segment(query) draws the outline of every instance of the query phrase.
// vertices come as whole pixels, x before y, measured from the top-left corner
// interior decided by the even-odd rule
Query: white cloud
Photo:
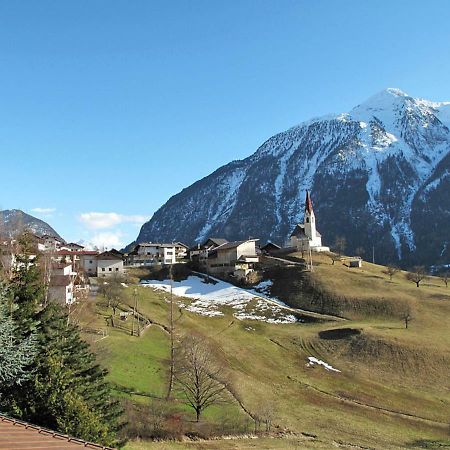
[[[120,224],[125,223],[142,224],[149,220],[149,216],[139,215],[125,215],[112,212],[108,213],[94,212],[89,212],[80,214],[80,219],[83,224],[87,227],[91,229],[103,229],[112,228]]]
[[[35,207],[37,208],[32,208],[31,211],[36,213],[43,214],[50,214],[56,211],[56,208],[47,208]]]
[[[89,239],[88,247],[96,247],[102,249],[104,248],[109,249],[114,248],[119,249],[127,245],[122,241],[123,233],[119,230],[115,231],[101,232],[96,234]]]

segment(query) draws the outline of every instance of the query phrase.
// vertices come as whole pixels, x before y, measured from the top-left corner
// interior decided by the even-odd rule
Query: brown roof
[[[269,241],[265,245],[261,247],[261,250],[272,249],[280,249],[282,248],[278,245],[274,243]]]
[[[116,250],[112,249],[113,250],[102,252],[104,253],[100,253],[97,257],[98,260],[122,260],[124,255]]]
[[[292,233],[291,232],[291,237],[294,236],[306,236],[305,233],[304,229],[304,225],[302,224],[297,224]]]
[[[79,251],[65,250],[59,250],[55,253],[58,255],[63,255],[67,256],[72,255],[78,256],[83,255],[97,255],[100,253],[97,251],[93,251],[83,250]]]
[[[0,413],[0,450],[67,450],[65,449],[74,450],[83,448],[96,449],[113,450],[107,447],[91,443],[49,430],[24,422],[8,418]]]
[[[227,240],[223,238],[208,238],[202,245],[202,246],[206,246],[206,245],[210,240],[214,245],[219,246],[228,243],[228,240]]]
[[[51,277],[50,282],[50,286],[67,286],[71,283],[71,279],[70,275],[55,275]]]
[[[231,249],[236,248],[240,245],[244,243],[253,241],[255,242],[258,240],[256,239],[247,239],[249,240],[236,241],[232,242],[228,242],[222,245],[221,245],[214,250],[217,250],[218,251]]]

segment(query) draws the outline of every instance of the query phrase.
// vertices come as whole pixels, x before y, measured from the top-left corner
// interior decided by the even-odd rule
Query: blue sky
[[[1,209],[19,208],[46,220],[68,240],[89,240],[117,247],[134,239],[144,221],[172,195],[227,162],[249,156],[267,138],[309,118],[333,112],[344,112],[385,87],[398,87],[411,95],[435,100],[450,100],[450,2],[446,0],[413,1],[291,0],[187,0],[181,1],[52,0],[0,1],[0,125]]]

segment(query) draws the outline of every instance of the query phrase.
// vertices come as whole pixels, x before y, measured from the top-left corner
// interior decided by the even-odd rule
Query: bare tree
[[[99,279],[100,286],[99,287],[99,294],[103,296],[107,300],[108,304],[108,308],[111,307],[112,300],[117,297],[121,297],[122,288],[121,283],[123,280],[122,276],[117,274],[113,274],[112,276]]]
[[[424,267],[422,266],[415,266],[413,269],[406,274],[406,279],[415,283],[417,287],[419,287],[421,282],[427,278],[427,273]]]
[[[255,424],[255,431],[261,428],[261,425],[263,425],[267,433],[271,430],[273,420],[275,416],[275,410],[274,405],[270,402],[266,401],[259,404],[254,418]]]
[[[409,328],[408,327],[409,322],[414,319],[413,318],[411,308],[409,304],[406,304],[404,308],[401,313],[401,319],[404,321],[405,325],[405,329]]]
[[[385,274],[389,276],[390,280],[391,282],[393,278],[400,270],[399,268],[393,265],[388,265],[384,271],[382,272]]]
[[[223,367],[216,360],[213,355],[212,349],[200,337],[194,336],[187,336],[181,343],[176,360],[175,380],[184,398],[186,404],[194,410],[196,415],[196,421],[199,421],[202,413],[205,409],[214,404],[222,403],[227,401],[226,392],[226,385],[221,380],[223,373]]]
[[[347,244],[346,242],[346,238],[342,236],[337,236],[335,240],[335,242],[333,246],[337,251],[339,256],[343,256],[342,255],[344,252]]]
[[[441,279],[444,283],[446,288],[448,288],[449,276],[449,272],[445,272],[441,275]]]
[[[334,265],[336,261],[340,261],[341,260],[341,256],[335,253],[331,253],[331,251],[328,255],[332,262],[332,265]]]

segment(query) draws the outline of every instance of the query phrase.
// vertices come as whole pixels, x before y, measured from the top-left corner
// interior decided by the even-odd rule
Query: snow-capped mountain
[[[39,236],[49,235],[61,238],[57,232],[49,225],[45,222],[20,210],[14,209],[10,210],[4,210],[0,211],[0,237],[14,237],[26,230],[28,230]]]
[[[450,259],[450,102],[433,102],[411,97],[397,89],[388,89],[375,95],[346,113],[313,119],[270,138],[251,156],[241,161],[233,161],[169,199],[141,229],[137,242],[179,240],[189,243],[200,242],[208,236],[221,236],[231,239],[254,237],[283,244],[295,224],[303,219],[305,189],[311,190],[319,228],[325,245],[332,244],[336,236],[345,236],[348,244],[347,253],[351,253],[359,246],[371,253],[374,245],[377,262],[401,260],[403,264],[423,263],[430,264]]]

